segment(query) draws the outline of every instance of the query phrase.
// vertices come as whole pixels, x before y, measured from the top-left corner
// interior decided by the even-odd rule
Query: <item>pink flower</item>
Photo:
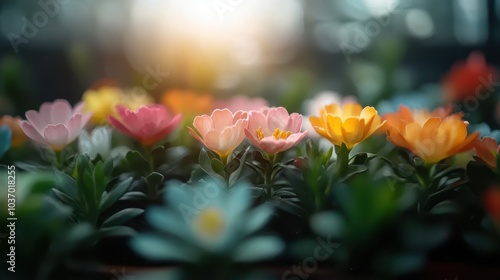
[[[255,110],[259,110],[264,107],[268,107],[268,103],[265,99],[258,97],[254,98],[250,98],[245,96],[236,96],[226,100],[220,99],[215,101],[214,108],[217,109],[221,109],[226,108],[234,112],[239,110],[248,111]]]
[[[265,108],[260,111],[252,111],[250,112],[248,125],[245,134],[249,140],[267,154],[272,155],[287,150],[296,145],[305,137],[307,132],[300,132],[302,124],[302,115],[295,113],[289,115],[286,109],[282,107],[275,107],[273,108]]]
[[[181,121],[182,115],[178,114],[174,116],[164,106],[157,104],[152,105],[145,105],[141,106],[136,110],[131,110],[121,105],[117,105],[116,108],[119,119],[109,115],[108,119],[112,126],[122,133],[138,141],[147,147],[151,146],[174,131]]]
[[[209,149],[216,153],[224,160],[237,147],[238,147],[245,138],[244,130],[247,124],[247,113],[243,111],[238,111],[233,113],[228,109],[217,109],[212,112],[211,116],[203,115],[195,117],[193,125],[197,132],[188,126],[189,133]]]
[[[19,124],[24,133],[38,144],[51,147],[54,151],[59,151],[76,139],[91,117],[90,113],[82,113],[83,105],[82,103],[77,104],[74,109],[71,106],[66,100],[59,99],[51,103],[43,103],[40,107],[39,111],[31,110],[25,113],[27,120],[19,120]]]

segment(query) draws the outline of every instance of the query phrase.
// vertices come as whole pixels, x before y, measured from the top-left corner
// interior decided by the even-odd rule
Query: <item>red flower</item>
[[[491,217],[495,223],[500,224],[500,188],[490,188],[484,195],[484,199],[485,207],[488,213]]]
[[[465,62],[459,62],[454,65],[443,80],[442,84],[446,100],[451,101],[460,101],[470,96],[475,96],[478,98],[487,91],[492,91],[492,86],[494,82],[496,75],[494,67],[488,65],[482,53],[478,52],[472,52]]]

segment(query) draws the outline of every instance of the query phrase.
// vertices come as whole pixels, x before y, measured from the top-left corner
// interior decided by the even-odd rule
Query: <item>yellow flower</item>
[[[479,135],[476,131],[467,137],[467,122],[462,120],[462,114],[447,115],[444,110],[431,112],[423,110],[418,110],[412,111],[405,106],[401,106],[399,112],[388,114],[383,117],[388,121],[387,139],[395,145],[409,150],[414,154],[422,159],[428,164],[436,163],[455,154],[467,151],[473,148],[475,140]]]
[[[213,99],[211,95],[193,92],[188,90],[171,90],[164,93],[161,99],[161,103],[167,107],[174,114],[180,113],[187,117],[191,116],[193,117],[199,115],[207,114],[211,112],[213,108]]]
[[[92,113],[91,121],[96,124],[108,123],[107,118],[108,115],[115,115],[116,111],[115,107],[119,104],[121,97],[123,93],[121,89],[116,87],[110,87],[106,86],[98,89],[90,89],[86,91],[83,95],[82,99],[84,103],[84,111]]]
[[[152,99],[146,92],[138,92],[126,93],[120,88],[112,86],[104,86],[97,89],[89,89],[84,93],[82,98],[85,105],[84,107],[84,111],[93,113],[91,121],[96,124],[109,124],[107,117],[110,115],[117,117],[116,106],[121,105],[131,110],[135,110],[144,105],[148,105],[153,103]]]
[[[134,111],[138,109],[140,107],[144,105],[150,105],[154,103],[154,101],[152,97],[143,90],[138,90],[136,91],[124,92],[121,96],[119,103],[119,105],[121,105],[125,107],[130,110]],[[116,105],[115,108],[113,109],[116,109]],[[113,115],[116,116],[116,114]]]
[[[322,108],[319,117],[313,116],[309,117],[310,123],[318,134],[327,139],[335,145],[341,147],[343,142],[349,150],[367,138],[380,129],[384,124],[377,112],[374,108],[368,106],[363,109],[359,103],[349,103],[345,104],[341,107],[337,104],[333,103]]]

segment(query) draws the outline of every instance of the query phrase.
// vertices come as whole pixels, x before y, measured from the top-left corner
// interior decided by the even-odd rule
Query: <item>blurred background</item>
[[[489,65],[498,66],[500,61],[500,0],[286,0],[85,0],[1,0],[0,6],[0,114],[22,115],[25,110],[38,108],[40,102],[63,98],[76,103],[86,90],[102,83],[112,83],[139,92],[146,92],[157,98],[167,90],[184,89],[208,93],[218,98],[226,98],[237,95],[260,96],[268,99],[271,105],[283,105],[293,111],[301,111],[304,100],[326,89],[353,96],[365,105],[386,106],[381,101],[408,94],[439,100],[443,78],[458,61],[465,61],[472,52],[480,52]]]

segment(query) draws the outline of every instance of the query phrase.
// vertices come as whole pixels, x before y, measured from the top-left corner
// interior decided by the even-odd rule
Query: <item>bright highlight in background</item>
[[[164,56],[167,49],[173,53],[177,47],[181,52],[192,51],[197,47],[210,52],[212,57],[228,54],[233,60],[242,65],[260,64],[273,60],[280,60],[292,57],[290,53],[297,48],[302,37],[304,27],[303,10],[300,0],[281,1],[277,0],[256,0],[252,1],[234,0],[217,0],[213,1],[199,0],[185,0],[181,1],[173,0],[162,1],[154,0],[143,0],[134,2],[131,8],[131,17],[127,47],[133,61],[141,57],[154,55],[157,62],[159,54]],[[143,51],[154,47],[159,51]],[[153,37],[156,42],[150,42]]]

